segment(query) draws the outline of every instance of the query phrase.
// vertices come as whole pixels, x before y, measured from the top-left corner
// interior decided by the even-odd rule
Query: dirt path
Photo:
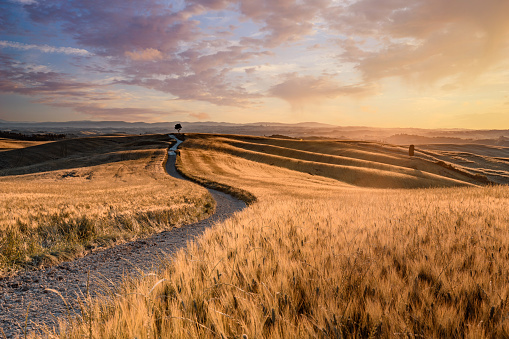
[[[186,242],[202,234],[205,229],[225,219],[246,207],[245,203],[221,192],[209,190],[217,203],[216,212],[208,219],[189,225],[156,234],[148,238],[138,240],[107,249],[95,252],[87,256],[43,270],[23,272],[14,277],[0,280],[0,327],[8,338],[22,337],[25,325],[25,318],[28,308],[28,331],[37,329],[39,324],[44,324],[52,326],[56,324],[56,317],[67,315],[67,307],[61,298],[55,293],[45,290],[50,289],[58,290],[74,310],[80,310],[75,300],[77,294],[85,293],[88,272],[90,271],[90,292],[104,290],[105,285],[110,288],[114,288],[124,275],[141,275],[157,268],[163,258],[186,246]],[[184,180],[175,170],[175,163],[176,155],[170,151],[166,169],[171,176]],[[3,336],[0,330],[0,339]]]

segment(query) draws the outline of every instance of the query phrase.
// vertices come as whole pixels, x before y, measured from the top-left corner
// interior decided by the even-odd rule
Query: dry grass
[[[484,176],[488,179],[495,183],[504,184],[509,184],[509,147],[484,145],[478,144],[434,144],[430,145],[422,145],[418,147],[421,151],[418,157],[436,162],[441,162],[447,164],[453,164],[455,168],[472,173],[474,175]]]
[[[194,176],[248,190],[257,196],[258,201],[246,210],[205,233],[200,240],[179,253],[166,269],[141,281],[127,281],[117,298],[106,297],[91,303],[82,316],[69,325],[63,322],[59,336],[63,338],[103,337],[172,338],[176,337],[247,338],[370,337],[402,337],[407,338],[440,337],[500,338],[509,336],[508,306],[509,288],[509,215],[509,190],[506,186],[442,188],[403,190],[357,188],[334,180],[255,162],[214,150],[209,142],[206,153],[196,144],[181,151],[182,169]]]
[[[46,143],[47,142],[35,141],[30,141],[16,140],[4,138],[0,138],[0,152],[23,148]]]
[[[414,188],[458,186],[476,184],[480,183],[470,177],[448,169],[426,160],[408,156],[408,151],[405,149],[386,146],[374,143],[360,142],[324,141],[306,141],[253,137],[196,135],[190,142],[185,145],[186,149],[197,149],[201,151],[211,149],[257,162],[276,166],[307,173],[332,178],[348,184],[364,187],[389,188]]]
[[[0,271],[7,271],[21,266],[47,264],[74,257],[86,250],[141,236],[202,218],[213,210],[214,202],[205,190],[192,184],[174,179],[167,175],[163,167],[168,146],[167,137],[161,136],[128,137],[79,139],[66,142],[83,146],[72,153],[70,145],[64,146],[68,151],[59,158],[47,160],[53,149],[62,147],[52,143],[24,149],[25,154],[34,153],[43,161],[33,161],[36,156],[27,158],[25,166],[6,168],[4,173],[28,172],[33,174],[0,176],[0,228],[2,232],[0,239]],[[66,168],[40,172],[48,167]],[[9,154],[2,159],[9,162]],[[114,139],[116,147],[109,145]],[[85,146],[91,143],[90,150]]]

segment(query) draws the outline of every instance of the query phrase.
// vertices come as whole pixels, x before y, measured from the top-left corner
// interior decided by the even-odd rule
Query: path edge
[[[208,188],[216,190],[230,195],[235,198],[236,198],[245,202],[248,207],[258,201],[257,197],[253,194],[245,190],[224,184],[220,183],[187,173],[186,172],[182,163],[180,154],[180,150],[176,150],[175,168],[178,173],[186,179]],[[178,140],[175,136],[170,134],[169,137]]]

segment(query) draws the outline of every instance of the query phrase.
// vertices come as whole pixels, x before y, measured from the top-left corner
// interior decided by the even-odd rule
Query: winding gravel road
[[[76,313],[79,309],[75,296],[85,292],[87,283],[88,272],[90,272],[90,292],[105,290],[105,286],[114,289],[125,275],[133,276],[145,274],[156,269],[163,258],[186,246],[187,241],[201,235],[206,228],[226,219],[236,212],[246,208],[245,203],[224,193],[209,189],[217,204],[215,213],[207,219],[199,222],[159,233],[149,237],[95,252],[84,257],[42,270],[21,272],[18,275],[0,280],[0,330],[0,338],[3,337],[2,329],[7,338],[23,337],[25,321],[28,309],[28,323],[27,330],[37,330],[41,324],[52,326],[56,325],[56,318],[67,315],[67,307],[61,297],[46,289],[53,289],[61,293]],[[186,180],[175,170],[176,153],[170,148],[166,169],[169,175],[179,179]],[[178,147],[179,143],[173,147]]]

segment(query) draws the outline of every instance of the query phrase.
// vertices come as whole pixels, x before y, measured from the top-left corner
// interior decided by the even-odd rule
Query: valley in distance
[[[38,338],[368,338],[500,338],[509,337],[509,130],[461,130],[391,129],[335,126],[315,123],[275,124],[182,123],[181,134],[173,130],[176,122],[155,124],[115,122],[23,123],[0,121],[0,336]],[[221,214],[225,217],[193,238],[182,238],[170,249],[155,246],[163,238],[183,234],[208,217]],[[80,264],[95,256],[108,266],[100,272]],[[107,281],[103,270],[119,271],[120,281]],[[176,156],[167,152],[178,143]],[[414,156],[409,155],[409,145],[415,145]],[[228,210],[223,204],[244,206]],[[152,251],[154,259],[140,258]],[[107,257],[114,252],[118,260]]]

